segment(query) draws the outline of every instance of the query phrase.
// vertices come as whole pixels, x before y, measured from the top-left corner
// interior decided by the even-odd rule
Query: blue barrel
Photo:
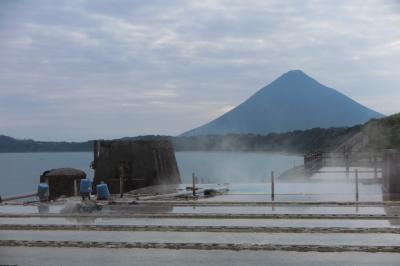
[[[110,195],[107,184],[103,183],[96,185],[97,195],[97,199],[100,200],[106,200],[108,199]]]
[[[81,179],[80,182],[80,194],[83,195],[89,195],[91,192],[92,183],[90,179]]]
[[[49,187],[47,183],[40,183],[38,186],[37,195],[41,201],[43,201],[48,200],[49,194]]]

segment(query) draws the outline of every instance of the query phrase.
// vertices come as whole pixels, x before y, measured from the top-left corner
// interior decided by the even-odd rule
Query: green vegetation
[[[84,151],[91,151],[93,146],[91,141],[81,142],[48,142],[36,141],[29,139],[20,140],[9,137],[8,136],[0,135],[0,152],[61,152]]]
[[[132,138],[124,138],[124,140],[134,140],[145,139],[149,140],[156,139],[166,139],[171,141],[177,151],[232,151],[281,152],[304,153],[310,152],[316,150],[321,150],[326,151],[335,148],[348,138],[360,131],[360,126],[349,128],[338,128],[324,129],[318,128],[302,131],[296,131],[278,134],[272,133],[265,136],[261,135],[247,134],[246,135],[240,134],[214,135],[183,137],[157,136],[143,136]],[[92,151],[92,141],[82,142],[39,142],[32,140],[19,140],[4,136],[0,136],[0,152],[51,152]]]
[[[286,152],[303,154],[316,151],[331,151],[343,145],[349,145],[355,150],[400,149],[400,113],[395,115],[390,116],[380,119],[373,119],[363,125],[359,125],[351,127],[329,128],[328,129],[316,128],[302,131],[298,130],[284,133],[271,133],[267,135],[244,134],[211,135],[197,136],[177,137],[152,135],[148,136],[142,136],[131,138],[124,138],[121,140],[139,140],[166,139],[171,141],[177,151],[240,151],[271,152]],[[42,142],[31,140],[19,140],[6,136],[0,135],[0,152],[58,152],[81,151],[92,151],[92,141],[80,142]]]
[[[365,144],[362,148],[368,150],[391,149],[400,149],[400,113],[390,116],[386,117],[382,119],[376,119],[372,120],[366,124],[363,128],[361,133],[363,137]]]
[[[347,139],[360,131],[361,125],[349,128],[333,128],[327,129],[317,128],[301,131],[295,131],[284,133],[272,133],[264,136],[260,135],[248,134],[244,135],[240,134],[216,135],[197,136],[185,137],[177,137],[172,139],[176,150],[191,150],[214,151],[244,151],[267,152],[309,153],[317,150],[322,151],[330,151],[338,146]]]

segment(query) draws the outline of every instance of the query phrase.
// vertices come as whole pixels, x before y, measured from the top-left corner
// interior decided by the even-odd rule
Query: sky
[[[370,108],[387,115],[400,111],[400,1],[350,0],[327,1],[213,0],[192,1],[166,0],[145,1],[125,0],[106,1],[102,0],[0,0],[0,134],[21,138],[32,138],[36,140],[55,140],[78,141],[101,138],[115,138],[151,134],[176,135],[210,121],[241,103],[261,88],[289,70],[300,69],[323,84],[336,89]]]

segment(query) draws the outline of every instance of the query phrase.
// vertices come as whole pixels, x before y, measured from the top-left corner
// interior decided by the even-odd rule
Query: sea
[[[303,163],[303,158],[299,155],[276,153],[232,152],[192,152],[175,152],[181,178],[183,183],[190,183],[192,174],[195,173],[201,183],[261,183],[270,177],[271,170],[277,176],[286,170]],[[56,168],[69,167],[80,169],[84,171],[90,179],[95,174],[89,166],[93,159],[93,153],[89,152],[47,152],[45,153],[0,153],[0,196],[11,195],[30,192],[35,190],[39,181],[40,176],[44,171]]]

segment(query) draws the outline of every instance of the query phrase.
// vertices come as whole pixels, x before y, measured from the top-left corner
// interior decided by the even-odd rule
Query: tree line
[[[352,136],[360,131],[361,126],[356,126],[352,127],[344,127],[324,129],[322,128],[317,128],[306,130],[299,130],[283,133],[271,133],[267,135],[245,134],[212,135],[192,136],[179,136],[175,137],[169,136],[152,135],[124,138],[120,140],[167,140],[171,141],[176,151],[231,151],[254,152],[281,152],[306,153],[318,150],[327,151],[333,149]],[[0,152],[63,152],[92,151],[93,147],[93,141],[77,142],[51,142],[35,141],[30,139],[24,140],[19,140],[4,135],[0,137]]]

